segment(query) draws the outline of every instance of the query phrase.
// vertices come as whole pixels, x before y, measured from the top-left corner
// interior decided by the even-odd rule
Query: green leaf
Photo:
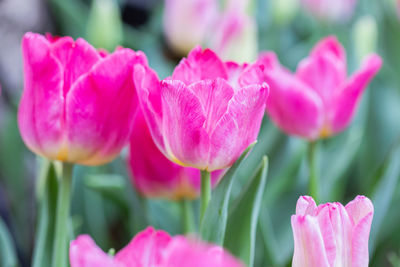
[[[13,240],[12,239],[11,235],[7,229],[7,228],[0,216],[0,260],[1,266],[6,267],[16,267],[17,265],[17,259]]]
[[[54,165],[46,160],[42,162],[41,175],[38,182],[41,191],[37,190],[38,194],[39,208],[38,219],[36,232],[32,266],[35,267],[46,267],[51,265],[51,259],[54,236],[55,215],[56,209],[58,185],[56,171]]]
[[[227,229],[227,234],[223,245],[250,267],[253,267],[254,263],[254,254],[256,242],[256,234],[259,215],[267,178],[268,162],[267,158],[265,155],[255,175],[247,184],[239,197],[235,201],[229,213]]]
[[[254,147],[255,143],[253,143],[246,149],[232,167],[228,171],[224,176],[220,183],[214,191],[212,198],[209,204],[204,217],[202,224],[200,228],[200,234],[203,240],[211,242],[220,245],[222,245],[224,239],[228,214],[228,207],[229,203],[230,195],[236,172],[243,160],[252,148]]]

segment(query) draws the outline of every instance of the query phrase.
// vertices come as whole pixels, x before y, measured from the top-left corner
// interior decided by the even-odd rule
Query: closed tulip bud
[[[22,43],[24,66],[24,90],[18,112],[18,120],[21,136],[27,146],[35,153],[50,159],[86,165],[96,165],[109,162],[117,156],[129,140],[137,104],[136,95],[132,77],[133,68],[135,64],[147,64],[147,59],[143,53],[121,48],[108,55],[104,52],[99,52],[83,39],[74,40],[69,37],[46,37],[33,33],[27,33],[24,37]]]
[[[363,196],[358,196],[344,207],[341,203],[328,203],[317,206],[312,198],[307,196],[299,197],[296,209],[296,214],[292,216],[291,220],[294,239],[294,253],[292,267],[324,267],[347,266],[368,267],[369,258],[368,249],[368,243],[370,231],[374,210],[372,202],[367,198]]]
[[[274,52],[265,53],[259,58],[264,66],[265,81],[270,85],[271,89],[267,105],[267,112],[273,122],[287,134],[299,136],[309,140],[329,137],[343,131],[350,123],[363,92],[382,65],[382,59],[376,54],[369,54],[364,60],[360,68],[351,76],[347,78],[347,68],[345,51],[335,37],[327,37],[318,43],[307,58],[303,59],[298,65],[296,73],[292,73],[280,65]]]
[[[70,257],[71,267],[86,267],[90,266],[103,267],[147,267],[151,266],[166,267],[184,267],[188,266],[199,267],[205,266],[210,267],[242,267],[243,265],[221,247],[216,246],[193,240],[190,240],[182,236],[171,237],[168,233],[149,227],[136,235],[131,242],[114,256],[108,255],[101,250],[88,235],[82,235],[70,243]]]
[[[261,72],[261,67],[254,65],[239,65],[233,62],[225,63],[212,51],[208,49],[202,50],[201,47],[197,47],[189,53],[188,58],[183,59],[175,69],[171,77],[160,81],[154,71],[145,66],[135,66],[134,78],[142,109],[148,126],[155,143],[162,153],[171,160],[183,166],[197,168],[201,170],[213,171],[231,166],[245,149],[256,140],[261,123],[268,93],[268,88],[266,84],[253,79],[253,72]]]
[[[132,175],[132,180],[137,190],[143,195],[147,197],[164,198],[176,200],[185,199],[194,199],[199,195],[200,189],[200,170],[193,168],[183,167],[171,161],[162,154],[154,143],[142,113],[139,109],[135,116],[130,145],[130,156],[129,165]],[[221,171],[216,171],[211,174],[212,184],[215,186],[221,176]]]
[[[354,12],[355,8],[357,4],[357,0],[334,0],[336,1],[328,0],[302,0],[303,7],[311,14],[319,20],[322,21],[332,23],[343,23],[348,21],[352,16]]]
[[[361,61],[363,57],[372,52],[376,51],[376,47],[378,34],[377,24],[373,16],[367,15],[358,19],[353,28],[354,44],[355,52],[358,60]]]
[[[215,23],[218,17],[218,0],[166,0],[165,5],[163,22],[164,32],[167,42],[170,47],[176,54],[185,55],[198,44],[203,44],[210,34],[214,30]]]

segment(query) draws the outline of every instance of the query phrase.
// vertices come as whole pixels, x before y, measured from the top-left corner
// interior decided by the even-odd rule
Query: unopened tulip
[[[199,195],[200,189],[200,170],[188,167],[183,167],[171,161],[162,154],[155,144],[148,129],[142,112],[139,109],[134,120],[133,132],[131,137],[129,166],[132,173],[132,180],[137,190],[143,195],[147,197],[167,198],[175,200],[186,199],[194,199]],[[214,171],[211,176],[211,183],[215,186],[221,176],[221,171]]]
[[[154,71],[145,66],[135,65],[134,78],[142,109],[154,141],[162,153],[171,160],[180,165],[210,171],[227,168],[232,165],[244,150],[256,140],[261,123],[268,93],[268,88],[266,84],[252,83],[252,70],[257,71],[257,66],[241,66],[234,63],[223,63],[214,52],[208,49],[203,50],[197,46],[174,70],[172,77],[160,81]]]
[[[39,34],[27,33],[24,37],[22,43],[24,66],[24,90],[19,108],[18,119],[21,135],[26,145],[37,154],[55,160],[88,165],[102,164],[111,161],[129,141],[137,101],[132,77],[133,65],[138,64],[147,64],[146,57],[143,53],[121,48],[110,54],[100,52],[95,49],[83,39],[74,40],[69,37],[54,38],[50,36],[47,38]]]
[[[318,19],[322,21],[338,23],[342,23],[348,21],[354,13],[355,8],[357,4],[357,0],[333,0],[335,1],[329,0],[302,0],[303,7],[311,14]]]
[[[363,92],[371,80],[380,69],[382,61],[378,55],[372,54],[365,58],[360,69],[347,79],[347,68],[345,51],[335,37],[327,37],[318,43],[311,52],[308,58],[303,59],[299,64],[296,73],[292,73],[280,65],[274,53],[269,51],[261,56],[260,60],[264,66],[265,80],[271,87],[267,105],[267,111],[272,121],[288,134],[299,136],[311,140],[332,136],[344,130],[351,121]]]
[[[163,19],[164,33],[168,44],[173,51],[180,55],[185,55],[198,44],[203,44],[215,27],[215,23],[218,17],[218,0],[165,0],[164,18]]]
[[[71,242],[70,249],[70,259],[71,267],[147,267],[151,266],[164,267],[184,267],[188,266],[197,267],[201,267],[205,266],[212,267],[238,267],[242,266],[240,262],[234,258],[220,247],[205,244],[190,240],[182,236],[170,237],[166,232],[148,227],[147,229],[137,234],[129,244],[114,256],[107,255],[99,248],[89,236],[85,235],[80,236],[75,240]]]
[[[368,245],[371,224],[374,211],[372,202],[367,198],[363,196],[358,196],[344,207],[341,203],[328,203],[317,206],[312,198],[307,196],[299,197],[296,209],[296,215],[293,215],[291,219],[294,239],[294,253],[292,267],[325,267],[348,266],[367,267],[369,262]]]

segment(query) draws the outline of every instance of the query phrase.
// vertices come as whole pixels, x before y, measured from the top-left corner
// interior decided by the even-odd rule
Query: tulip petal
[[[352,240],[351,244],[352,248],[352,252],[351,267],[367,267],[369,262],[369,254],[368,247],[369,235],[372,221],[373,217],[373,212],[370,212],[363,217],[358,223],[354,229],[353,232]]]
[[[186,87],[181,81],[169,80],[164,80],[161,84],[162,89],[161,98],[162,96],[163,122],[162,126],[165,148],[167,152],[167,156],[173,161],[183,166],[194,167],[204,170],[207,166],[207,162],[209,147],[209,137],[203,126],[206,120],[201,103],[191,90]]]
[[[208,49],[202,50],[201,46],[197,46],[190,52],[187,58],[182,59],[178,66],[175,69],[172,76],[172,80],[179,80],[183,82],[187,85],[201,80],[210,79],[222,78],[228,80],[227,71],[224,64],[221,60],[212,50]]]
[[[296,206],[296,215],[312,215],[312,216],[316,215],[317,211],[317,207],[315,202],[312,197],[308,196],[301,196],[298,200]]]
[[[339,42],[335,36],[328,36],[317,43],[311,52],[311,56],[316,56],[326,54],[330,54],[337,58],[338,61],[343,62],[344,65],[346,65],[346,53],[344,48]]]
[[[88,165],[105,163],[113,159],[127,142],[131,133],[133,118],[136,107],[136,99],[132,77],[132,69],[134,64],[139,60],[137,55],[132,51],[127,49],[117,51],[100,61],[91,71],[76,82],[67,96],[67,119],[69,150],[68,153],[68,161],[77,162]]]
[[[51,55],[49,42],[42,36],[38,34],[26,33],[22,41],[22,45],[24,64],[24,92],[20,103],[18,117],[19,126],[22,138],[26,144],[31,150],[40,155],[45,155],[50,158],[56,159],[64,137],[64,108],[63,85],[63,72],[62,67],[56,59]]]
[[[362,93],[366,88],[369,83],[379,70],[382,64],[381,58],[377,55],[373,54],[368,57],[363,63],[361,69],[352,75],[341,90],[338,91],[334,97],[334,103],[332,106],[333,110],[331,112],[332,114],[330,119],[331,123],[332,132],[335,133],[342,131],[350,122],[353,116],[356,107],[361,97]]]
[[[115,261],[122,263],[126,266],[132,267],[155,266],[159,266],[163,256],[163,252],[171,240],[171,238],[168,233],[160,230],[155,231],[153,227],[148,227],[147,229],[137,234],[129,244],[116,254]]]
[[[101,267],[127,267],[124,265],[116,262],[99,248],[95,243],[90,236],[86,235],[81,235],[75,240],[71,242],[70,247],[69,254],[71,267],[94,267],[92,266]]]
[[[256,140],[264,114],[266,100],[268,95],[268,88],[266,84],[261,85],[254,85],[242,88],[240,91],[236,92],[229,104],[228,111],[220,120],[211,136],[211,144],[210,155],[208,161],[208,171],[224,168],[230,166],[247,147]]]
[[[367,197],[363,196],[357,196],[355,199],[348,203],[345,207],[347,212],[351,218],[355,226],[356,225],[363,219],[363,218],[369,214],[374,212],[374,210],[372,202]]]
[[[325,250],[323,239],[319,227],[317,219],[308,215],[303,216],[293,215],[291,219],[294,241],[294,252],[292,264],[293,267],[330,267]]]

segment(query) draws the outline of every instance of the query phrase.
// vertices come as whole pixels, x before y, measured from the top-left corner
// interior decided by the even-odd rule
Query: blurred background
[[[400,3],[395,0],[323,1],[303,0],[277,0],[219,1],[220,7],[207,9],[199,5],[193,10],[183,5],[178,11],[165,9],[165,4],[177,1],[145,0],[0,0],[0,84],[2,88],[0,98],[0,250],[6,251],[12,266],[30,266],[35,242],[35,234],[42,227],[52,227],[52,221],[45,224],[38,222],[38,215],[50,212],[52,208],[39,206],[41,197],[55,198],[55,194],[46,194],[42,180],[47,163],[27,150],[20,137],[16,119],[18,104],[23,87],[22,57],[20,44],[23,34],[28,31],[85,38],[96,47],[112,50],[119,45],[146,52],[151,67],[162,77],[169,76],[177,62],[197,43],[214,48],[225,60],[252,61],[260,51],[274,50],[282,64],[293,70],[301,59],[305,57],[318,40],[327,35],[335,34],[346,49],[349,75],[358,68],[364,55],[375,50],[383,59],[385,64],[364,95],[353,124],[344,132],[336,137],[322,141],[318,147],[318,166],[321,179],[321,201],[339,201],[345,204],[359,194],[364,194],[374,201],[375,213],[370,240],[371,266],[400,266],[400,80]],[[106,252],[109,248],[119,249],[129,241],[134,234],[149,224],[177,235],[182,232],[178,203],[165,200],[148,200],[140,196],[131,185],[130,174],[126,164],[127,150],[119,158],[108,165],[95,168],[76,167],[73,189],[71,236],[88,232]],[[293,244],[290,217],[295,211],[296,199],[307,191],[306,141],[284,135],[265,117],[256,146],[239,171],[233,190],[233,198],[239,194],[243,185],[252,174],[264,154],[268,155],[270,162],[268,177],[258,227],[255,266],[290,266]],[[233,25],[223,25],[229,16],[235,16]],[[201,22],[193,21],[198,15]]]

